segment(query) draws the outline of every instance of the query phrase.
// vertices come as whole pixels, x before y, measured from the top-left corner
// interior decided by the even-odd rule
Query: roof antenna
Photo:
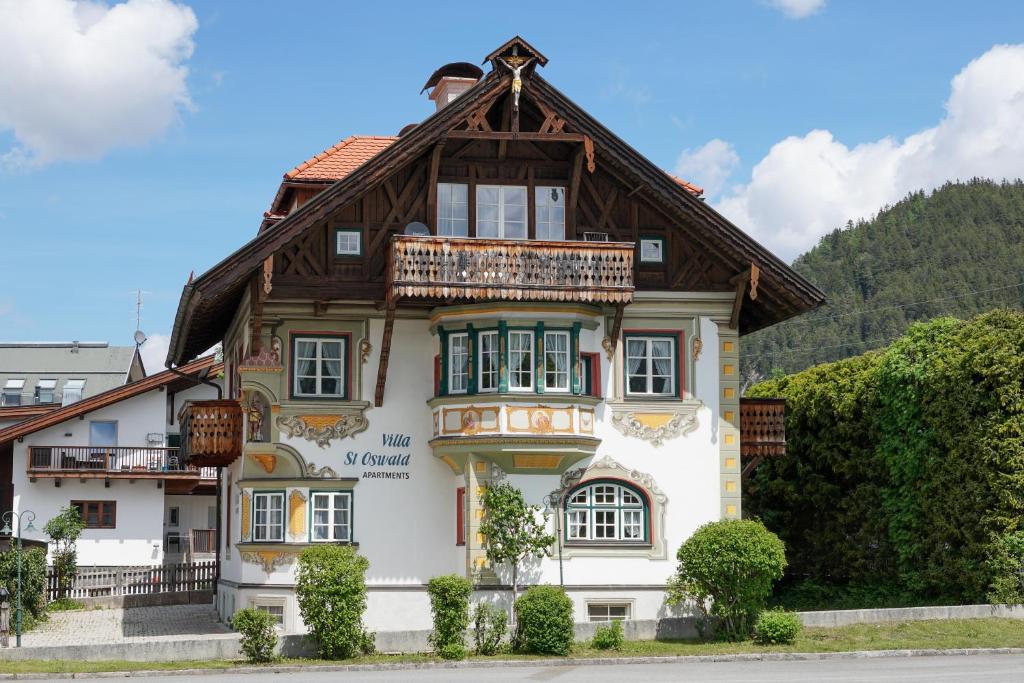
[[[143,293],[149,293],[137,288],[136,293],[136,330],[134,334],[134,339],[137,349],[148,339],[141,329],[141,309],[143,306]]]

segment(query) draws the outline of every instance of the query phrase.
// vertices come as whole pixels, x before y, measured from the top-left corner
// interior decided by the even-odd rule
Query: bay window
[[[570,340],[568,332],[559,331],[557,332],[544,332],[544,339],[545,389],[552,391],[569,391],[569,350]]]
[[[560,241],[565,239],[565,187],[545,187],[537,186],[535,190],[536,238],[540,240]]]
[[[346,376],[348,345],[346,337],[295,337],[293,348],[293,397],[334,398],[347,398]]]
[[[612,481],[597,481],[583,484],[568,495],[565,510],[566,542],[580,541],[628,543],[647,543],[647,520],[649,512],[645,497],[632,487]]]
[[[527,187],[517,186],[477,185],[476,194],[476,236],[482,238],[527,239]]]
[[[530,331],[509,331],[509,389],[521,391],[533,389],[533,343],[534,333]]]
[[[311,526],[312,542],[351,542],[351,492],[312,492],[312,522]]]
[[[468,389],[469,365],[469,350],[468,333],[456,333],[449,336],[448,360],[448,388],[450,393],[465,393]]]
[[[480,392],[488,392],[497,391],[499,379],[499,343],[497,331],[480,332],[478,339],[479,347],[479,375],[478,384]]]
[[[282,542],[284,538],[284,492],[254,492],[253,497],[253,520],[252,537],[254,541],[271,542]]]
[[[677,376],[678,364],[676,359],[678,338],[669,336],[644,336],[627,334],[625,338],[626,346],[626,389],[628,395],[667,396],[677,395],[677,386],[680,380]]]

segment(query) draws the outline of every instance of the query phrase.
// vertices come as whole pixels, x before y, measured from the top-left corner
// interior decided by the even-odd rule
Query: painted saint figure
[[[521,75],[522,71],[533,59],[532,57],[524,60],[519,55],[511,55],[508,62],[501,58],[498,60],[511,71],[513,78],[512,82],[513,104],[513,109],[518,111],[520,93],[522,89],[522,82]],[[516,67],[511,65],[516,63]]]

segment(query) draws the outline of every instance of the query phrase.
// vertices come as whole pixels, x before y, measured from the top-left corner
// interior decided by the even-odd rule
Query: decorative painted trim
[[[243,561],[252,564],[257,564],[261,565],[265,573],[269,575],[278,568],[293,561],[296,556],[294,553],[287,553],[279,551],[242,551],[240,554]]]
[[[305,468],[307,477],[327,479],[330,478],[339,478],[337,472],[328,466],[318,467],[312,462],[307,462]]]
[[[292,540],[300,539],[305,540],[307,535],[306,526],[306,505],[307,497],[300,489],[292,489],[288,497],[289,523],[289,535]]]
[[[367,429],[369,421],[361,414],[347,414],[345,415],[301,415],[279,416],[275,419],[277,426],[290,437],[297,438],[301,437],[314,442],[321,448],[328,448],[332,439],[342,439],[354,435]]]
[[[251,493],[248,491],[242,491],[241,496],[241,532],[240,537],[243,542],[249,540],[251,531]]]
[[[606,353],[608,359],[611,360],[613,359],[615,352],[615,348],[612,344],[610,337],[606,336],[601,341],[602,347]]]
[[[277,456],[273,454],[265,453],[250,453],[249,456],[260,465],[267,474],[272,474],[276,466]]]
[[[697,429],[698,423],[696,408],[676,411],[672,413],[640,412],[613,412],[611,423],[624,435],[641,439],[649,442],[656,447],[660,447],[664,441],[685,435]]]
[[[607,455],[583,468],[568,470],[562,474],[560,494],[564,496],[568,491],[589,478],[600,478],[596,476],[587,476],[598,470],[602,470],[600,477],[606,477],[611,473],[621,473],[620,478],[633,482],[647,491],[659,504],[669,501],[666,495],[660,488],[651,474],[623,465],[608,455]]]
[[[362,339],[359,344],[359,355],[361,364],[365,364],[373,348],[371,344],[368,339]]]

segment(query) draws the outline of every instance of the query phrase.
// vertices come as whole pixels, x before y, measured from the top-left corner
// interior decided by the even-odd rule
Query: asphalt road
[[[435,682],[484,681],[531,681],[565,683],[595,683],[633,681],[648,683],[662,683],[683,681],[753,683],[794,683],[804,681],[825,681],[885,683],[941,682],[946,681],[1024,681],[1024,655],[972,655],[820,660],[816,661],[726,662],[702,663],[684,662],[629,665],[606,665],[494,668],[435,669],[390,671],[304,672],[206,675],[191,679],[208,683],[279,683],[284,680],[317,683],[383,683],[412,681]],[[146,682],[180,683],[188,678],[180,676],[146,677]]]

